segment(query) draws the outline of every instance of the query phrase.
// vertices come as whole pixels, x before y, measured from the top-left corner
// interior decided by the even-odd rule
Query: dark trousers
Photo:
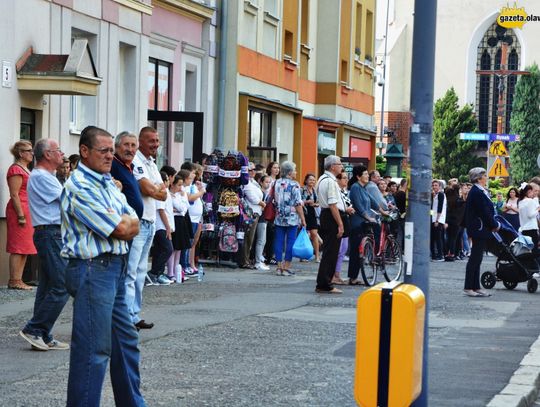
[[[337,238],[338,226],[329,209],[324,209],[321,211],[320,224],[320,235],[323,240],[321,261],[319,266],[317,278],[317,289],[330,291],[333,287],[331,281],[335,272],[338,255],[341,243],[341,238]]]
[[[244,239],[244,243],[242,249],[240,266],[246,266],[250,264],[250,256],[251,248],[255,239],[255,235],[259,218],[259,215],[255,215],[254,222],[246,226],[245,230]]]
[[[158,276],[164,273],[165,266],[169,258],[173,251],[172,241],[167,238],[165,230],[157,230],[154,236],[152,254],[152,265],[150,273],[156,276]]]
[[[351,228],[349,238],[349,254],[348,277],[349,279],[354,280],[358,278],[361,262],[359,251],[360,244],[362,239],[364,235],[362,226],[355,228]]]
[[[443,239],[444,227],[440,222],[435,227],[435,223],[431,223],[431,255],[433,259],[441,258],[444,256],[443,251]]]
[[[470,256],[467,263],[466,270],[464,289],[469,290],[476,290],[480,289],[480,284],[479,280],[480,272],[480,267],[486,247],[486,239],[472,238],[472,247]]]
[[[454,256],[458,254],[459,254],[459,249],[457,247],[457,240],[459,233],[459,225],[450,223],[448,224],[447,233],[447,252],[450,256]]]

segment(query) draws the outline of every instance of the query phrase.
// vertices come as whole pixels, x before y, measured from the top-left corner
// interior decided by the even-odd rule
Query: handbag
[[[264,219],[269,222],[273,222],[275,220],[276,214],[276,210],[274,202],[274,186],[272,186],[272,188],[268,197],[267,202],[262,214]]]
[[[343,225],[344,231],[342,237],[348,237],[350,233],[350,219],[349,215],[345,212],[341,211],[339,211],[340,215]]]
[[[296,238],[292,249],[292,253],[293,257],[296,257],[300,259],[308,260],[312,258],[314,253],[313,247],[308,234],[304,226]]]

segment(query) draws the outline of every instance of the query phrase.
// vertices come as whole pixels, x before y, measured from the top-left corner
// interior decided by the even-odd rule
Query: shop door
[[[184,143],[184,159],[194,162],[199,162],[202,154],[203,126],[204,112],[158,111],[148,110],[148,119],[149,125],[157,129],[160,136],[161,144],[156,161],[159,169],[162,165],[170,163],[170,154],[169,141]]]

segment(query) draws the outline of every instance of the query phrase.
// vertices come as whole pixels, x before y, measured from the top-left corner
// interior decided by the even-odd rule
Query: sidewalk
[[[201,284],[192,279],[184,285],[145,288],[144,319],[157,323],[155,328],[141,333],[141,367],[142,389],[149,406],[355,406],[353,392],[356,301],[363,288],[346,286],[342,296],[317,295],[313,292],[317,265],[312,263],[294,263],[300,271],[296,277],[278,277],[268,272],[206,268],[207,276]],[[523,283],[511,292],[498,283],[489,298],[470,298],[462,296],[465,262],[431,264],[430,311],[429,406],[524,406],[534,403],[540,359],[535,353],[524,358],[540,334],[539,293],[529,295]],[[0,363],[1,406],[64,406],[69,353],[60,351],[32,352],[18,335],[18,331],[30,315],[33,303],[33,294],[0,289]],[[69,302],[55,330],[58,339],[69,340],[72,307]],[[101,406],[114,406],[110,384],[107,377]],[[485,258],[484,270],[494,263],[493,258]],[[533,352],[540,348],[538,344],[533,347]],[[530,404],[523,404],[526,396]]]

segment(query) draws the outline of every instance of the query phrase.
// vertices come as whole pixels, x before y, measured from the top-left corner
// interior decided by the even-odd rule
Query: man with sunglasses
[[[74,297],[73,310],[73,324],[68,383],[67,406],[96,406],[100,404],[102,387],[109,362],[111,380],[116,406],[146,406],[140,389],[138,334],[132,322],[125,299],[126,291],[125,281],[127,264],[128,242],[139,233],[139,221],[135,212],[127,203],[125,197],[115,185],[110,174],[114,150],[112,137],[107,131],[90,125],[82,131],[79,143],[80,163],[66,183],[61,197],[63,249],[61,254],[68,259],[66,274],[66,289]]]

